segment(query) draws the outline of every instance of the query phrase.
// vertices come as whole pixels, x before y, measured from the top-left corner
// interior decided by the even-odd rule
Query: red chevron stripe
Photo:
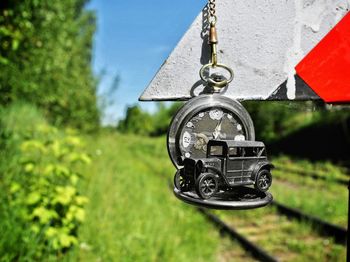
[[[296,72],[314,91],[318,95],[327,103],[350,103],[350,11],[343,18],[305,57],[296,67]]]

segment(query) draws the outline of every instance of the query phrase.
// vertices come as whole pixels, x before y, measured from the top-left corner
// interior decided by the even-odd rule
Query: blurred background
[[[15,0],[0,2],[0,261],[49,261],[53,260],[88,261],[250,261],[255,259],[251,252],[222,233],[196,209],[177,200],[167,185],[176,171],[166,152],[166,135],[169,122],[182,103],[137,103],[138,97],[207,1],[109,1],[63,0],[59,1],[37,0]],[[321,102],[262,102],[246,101],[244,105],[254,121],[257,140],[265,141],[272,161],[276,166],[271,192],[277,202],[335,225],[344,230],[347,226],[348,190],[350,159],[350,111],[347,105],[327,105]],[[248,239],[281,261],[346,261],[346,243],[309,221],[297,220],[282,214],[276,204],[262,209],[245,211],[218,211],[212,212]]]

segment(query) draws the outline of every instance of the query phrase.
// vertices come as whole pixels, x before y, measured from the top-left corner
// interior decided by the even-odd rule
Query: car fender
[[[274,168],[276,167],[271,163],[268,161],[261,161],[263,162],[258,162],[254,168],[252,174],[252,180],[255,181],[256,176],[259,171],[260,170],[264,168],[268,169],[269,170],[273,169]]]

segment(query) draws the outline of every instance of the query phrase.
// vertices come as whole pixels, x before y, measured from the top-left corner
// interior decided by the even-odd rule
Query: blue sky
[[[104,123],[112,123],[124,115],[126,106],[136,104],[139,96],[151,80],[163,62],[167,57],[205,4],[206,0],[179,0],[175,1],[165,0],[127,0],[123,1],[117,0],[92,0],[86,8],[96,10],[97,20],[97,30],[94,42],[94,52],[93,67],[96,75],[104,72],[98,88],[98,95],[105,93],[111,86],[116,75],[120,76],[120,82],[117,90],[109,100],[114,102],[105,109]],[[151,111],[155,108],[155,104],[151,102],[141,102],[142,107]]]

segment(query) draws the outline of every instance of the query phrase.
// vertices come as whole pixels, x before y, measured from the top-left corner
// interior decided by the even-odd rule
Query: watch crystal
[[[246,139],[246,131],[242,129],[242,124],[238,117],[233,115],[227,110],[219,108],[210,108],[196,114],[185,123],[180,135],[180,150],[182,155],[186,157],[189,155],[194,158],[206,157],[206,145],[210,139],[229,139],[241,141]]]

